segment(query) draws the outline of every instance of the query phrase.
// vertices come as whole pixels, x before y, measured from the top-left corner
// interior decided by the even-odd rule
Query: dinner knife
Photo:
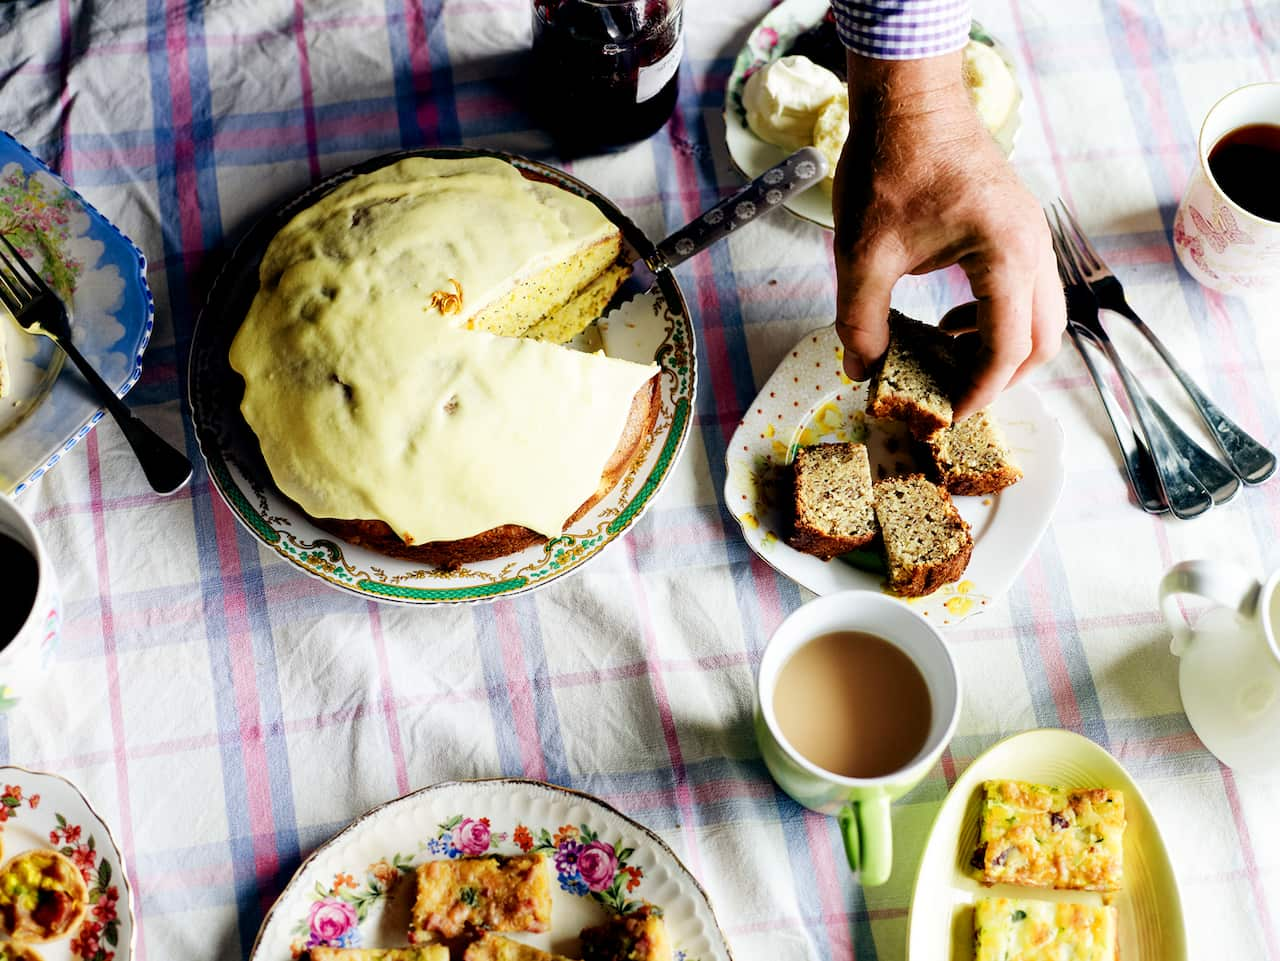
[[[606,317],[617,308],[656,287],[658,276],[780,206],[788,199],[822,181],[827,175],[829,167],[824,155],[814,147],[804,147],[755,178],[737,193],[714,206],[658,243],[648,255],[639,252],[633,262],[630,276],[613,296],[601,316]]]

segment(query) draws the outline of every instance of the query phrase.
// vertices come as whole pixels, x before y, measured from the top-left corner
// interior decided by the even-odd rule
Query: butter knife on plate
[[[631,314],[627,307],[656,292],[658,276],[782,205],[785,200],[821,182],[830,170],[826,158],[815,147],[804,147],[751,181],[743,189],[717,204],[657,244],[649,251],[634,251],[631,274],[606,306],[597,325],[609,355],[647,362],[653,358],[651,337],[642,332],[643,324],[633,328],[615,322],[622,316]],[[597,349],[590,342],[575,344],[581,349]],[[623,333],[624,328],[636,331],[632,337]]]

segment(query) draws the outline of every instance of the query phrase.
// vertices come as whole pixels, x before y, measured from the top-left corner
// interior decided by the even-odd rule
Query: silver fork
[[[1240,482],[1224,467],[1217,465],[1217,475],[1213,469],[1216,461],[1177,428],[1166,415],[1156,413],[1157,405],[1131,374],[1099,320],[1097,301],[1071,255],[1060,225],[1049,219],[1053,243],[1064,285],[1069,322],[1085,332],[1105,353],[1117,372],[1139,428],[1145,438],[1155,469],[1156,479],[1164,499],[1173,515],[1186,519],[1199,516],[1234,495]],[[1210,474],[1211,482],[1201,481],[1196,469]]]
[[[1248,485],[1260,484],[1272,475],[1277,465],[1276,457],[1224,414],[1209,398],[1177,361],[1156,334],[1127,303],[1122,285],[1099,255],[1065,203],[1060,198],[1054,206],[1055,217],[1059,208],[1070,226],[1060,224],[1075,253],[1085,279],[1093,291],[1100,307],[1122,315],[1135,325],[1173,373],[1190,398],[1232,471]]]
[[[188,459],[135,416],[74,345],[66,306],[2,233],[0,236],[0,301],[23,329],[50,337],[70,357],[121,428],[153,489],[162,494],[170,494],[182,488],[191,477],[192,467]]]

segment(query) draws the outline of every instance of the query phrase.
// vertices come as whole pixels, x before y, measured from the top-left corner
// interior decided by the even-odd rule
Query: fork
[[[1059,222],[1075,255],[1082,274],[1097,298],[1099,307],[1120,314],[1134,324],[1173,373],[1190,398],[1232,471],[1246,484],[1255,485],[1263,482],[1273,474],[1277,465],[1276,457],[1224,414],[1209,398],[1177,361],[1155,333],[1128,304],[1121,284],[1097,252],[1065,203],[1060,198],[1053,207],[1055,216],[1064,215],[1070,228]]]
[[[70,357],[116,421],[134,452],[152,488],[160,494],[171,494],[182,488],[192,476],[192,465],[186,457],[135,416],[74,345],[66,306],[3,234],[0,234],[0,302],[26,331],[48,336]]]
[[[1234,495],[1240,482],[1220,464],[1213,470],[1216,461],[1177,428],[1166,415],[1156,413],[1157,404],[1138,383],[1120,357],[1099,318],[1097,301],[1070,253],[1060,222],[1056,224],[1046,213],[1064,286],[1069,322],[1086,331],[1091,341],[1101,347],[1117,372],[1139,428],[1147,441],[1160,491],[1171,512],[1178,517],[1187,519],[1199,516]],[[1195,469],[1209,472],[1209,481],[1202,482]]]

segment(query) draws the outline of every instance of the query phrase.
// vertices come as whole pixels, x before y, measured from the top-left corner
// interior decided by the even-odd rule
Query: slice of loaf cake
[[[932,483],[922,475],[915,474],[904,477],[893,477],[876,483],[873,489],[875,514],[881,529],[889,574],[888,587],[901,596],[913,597],[926,595],[962,576],[972,553],[973,541],[967,524],[956,509],[946,489]]]
[[[983,410],[934,434],[925,444],[933,461],[937,478],[950,493],[960,495],[979,495],[995,493],[1017,482],[1024,475],[1013,459],[1000,428],[988,411]]]
[[[872,373],[867,390],[867,412],[876,417],[895,419],[906,423],[917,438],[924,439],[952,424],[952,400],[957,380],[957,365],[952,353],[952,338],[937,328],[912,319],[891,309],[889,318],[890,340],[886,353]]]
[[[867,451],[863,444],[839,443],[803,447],[798,450],[793,465],[793,482],[794,521],[788,543],[796,549],[827,560],[863,546],[875,538],[876,530],[875,515],[872,506],[872,482]]]

